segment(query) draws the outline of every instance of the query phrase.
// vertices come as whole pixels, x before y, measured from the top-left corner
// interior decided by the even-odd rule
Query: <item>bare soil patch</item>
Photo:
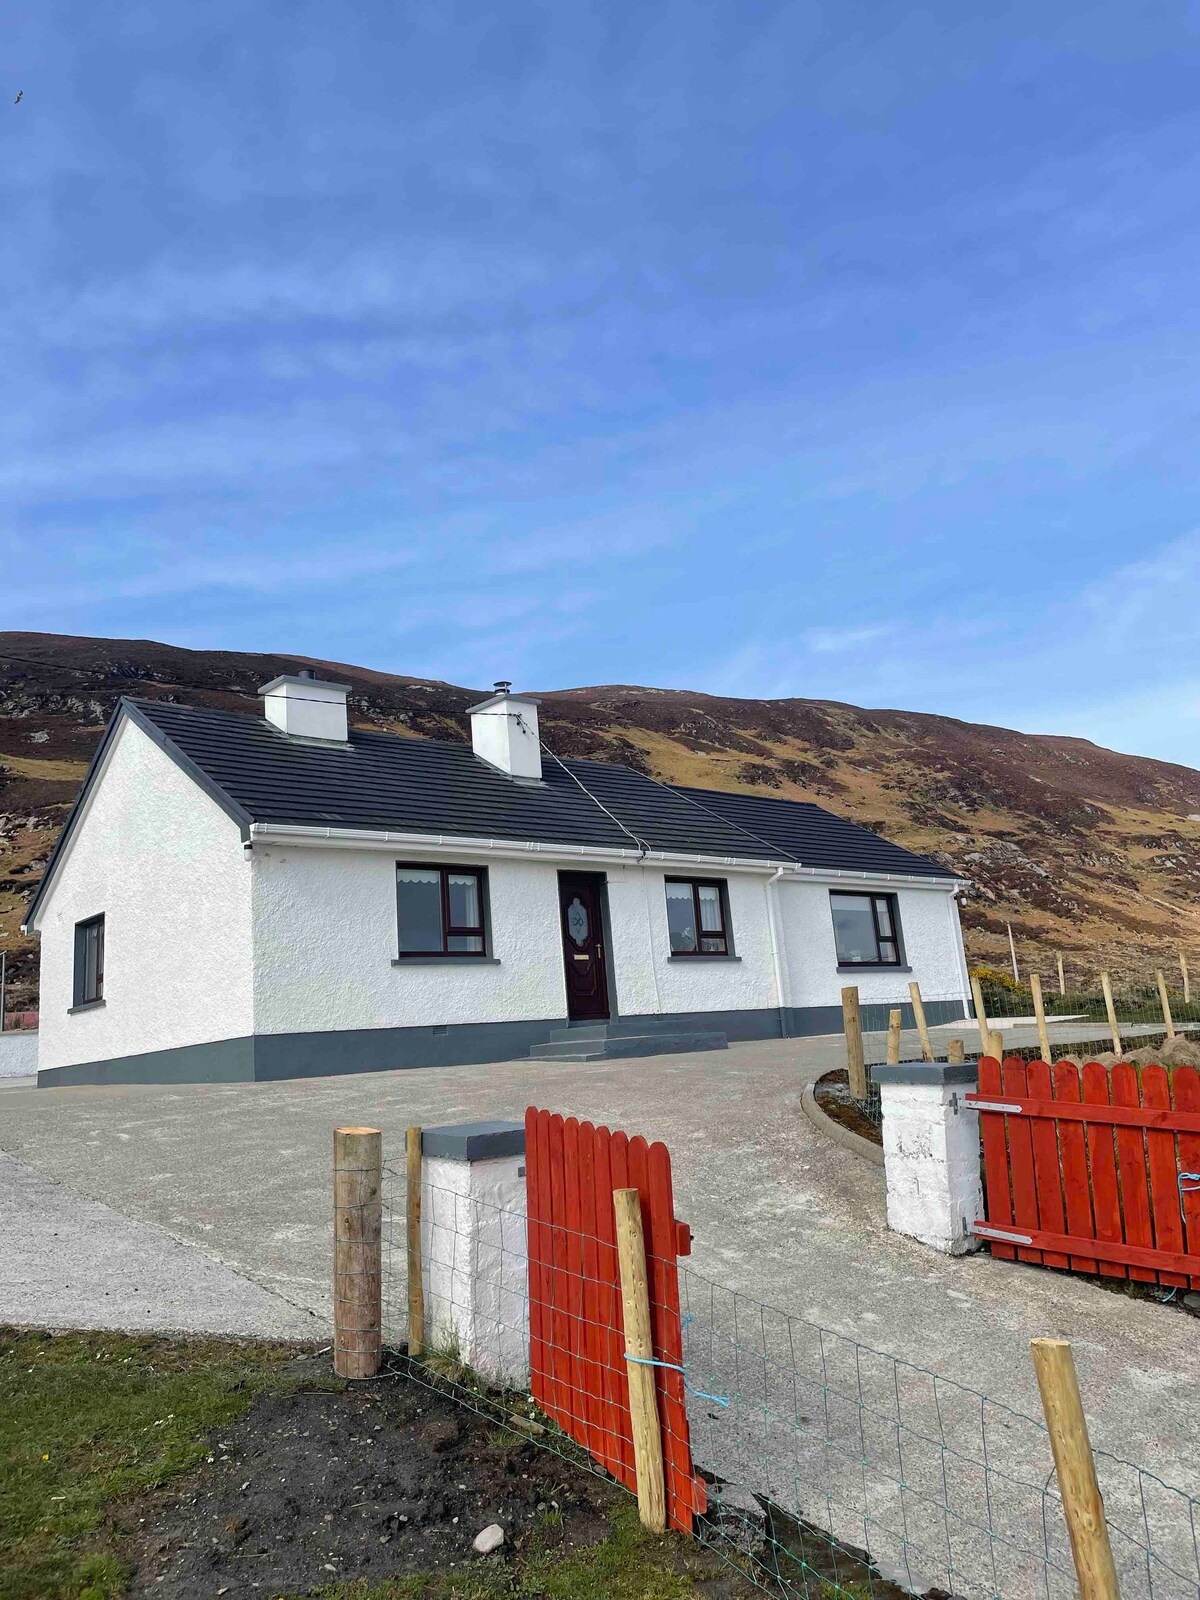
[[[514,1431],[496,1426],[399,1374],[338,1391],[320,1387],[258,1397],[245,1415],[213,1436],[209,1460],[148,1503],[133,1505],[117,1521],[134,1572],[129,1594],[183,1600],[306,1595],[354,1581],[369,1587],[409,1577],[471,1576],[488,1588],[509,1568],[562,1559],[607,1543],[620,1519],[635,1515],[629,1495]],[[682,1540],[663,1540],[659,1556],[669,1572],[677,1570],[685,1591],[727,1600],[754,1592],[719,1556]],[[477,1534],[494,1523],[504,1529],[505,1543],[495,1555],[477,1556],[471,1546]],[[328,1383],[327,1357],[302,1357],[295,1368],[311,1367],[315,1383]]]

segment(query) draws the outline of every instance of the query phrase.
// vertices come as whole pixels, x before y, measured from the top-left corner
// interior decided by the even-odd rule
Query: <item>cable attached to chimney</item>
[[[626,834],[639,847],[639,860],[644,859],[651,849],[649,843],[640,837],[624,824],[587,786],[545,743],[539,739],[540,748],[555,761],[569,777],[578,785],[588,798]],[[517,720],[527,733],[533,733],[517,713]]]

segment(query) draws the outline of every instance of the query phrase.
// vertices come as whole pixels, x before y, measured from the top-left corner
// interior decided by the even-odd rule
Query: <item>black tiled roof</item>
[[[301,743],[258,717],[149,701],[130,701],[131,712],[157,730],[254,822],[389,830],[636,849],[634,836],[652,849],[740,857],[760,855],[762,847],[734,825],[703,812],[669,788],[624,767],[593,762],[545,760],[543,784],[515,782],[476,756],[468,744],[353,730],[347,749]]]
[[[950,869],[897,845],[870,830],[827,811],[816,804],[744,794],[677,786],[678,793],[748,832],[771,847],[771,851],[786,855],[808,867],[947,878],[954,876]]]
[[[791,861],[810,866],[946,877],[946,870],[814,805],[661,784],[623,765],[546,757],[541,785],[513,781],[474,755],[468,744],[353,730],[346,749],[298,742],[259,717],[152,701],[124,701],[129,713],[193,771],[242,818],[257,822],[629,848],[643,842],[653,851]]]

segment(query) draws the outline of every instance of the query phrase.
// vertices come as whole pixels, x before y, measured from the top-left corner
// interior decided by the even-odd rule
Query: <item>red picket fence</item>
[[[1145,1066],[1085,1064],[1081,1074],[1074,1064],[981,1059],[978,1092],[965,1097],[980,1108],[988,1216],[973,1231],[990,1242],[993,1254],[1063,1269],[1200,1289],[1200,1074],[1192,1067]]]
[[[613,1197],[614,1188],[638,1188],[647,1247],[654,1357],[672,1365],[654,1367],[662,1435],[668,1524],[690,1534],[694,1516],[706,1508],[705,1485],[693,1470],[682,1370],[683,1357],[677,1258],[690,1252],[690,1229],[675,1219],[670,1158],[664,1145],[530,1107],[526,1119],[531,1394],[540,1407],[618,1481],[636,1491]]]

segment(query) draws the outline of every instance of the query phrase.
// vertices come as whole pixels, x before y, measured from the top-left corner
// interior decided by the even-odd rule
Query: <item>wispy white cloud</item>
[[[807,649],[819,654],[839,653],[887,637],[893,630],[890,625],[867,625],[841,628],[819,628],[806,630],[800,637]]]

